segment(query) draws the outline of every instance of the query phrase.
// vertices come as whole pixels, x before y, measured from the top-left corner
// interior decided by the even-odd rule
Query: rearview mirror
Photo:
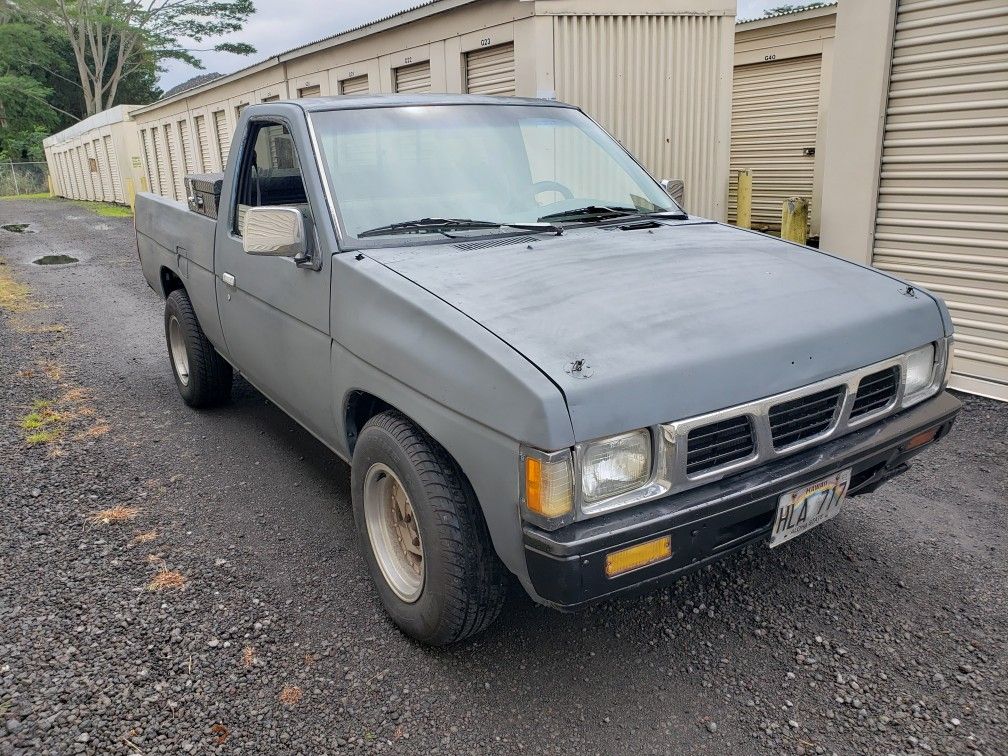
[[[251,207],[244,213],[243,246],[246,253],[254,255],[302,258],[306,256],[308,246],[303,215],[300,210],[290,207]]]

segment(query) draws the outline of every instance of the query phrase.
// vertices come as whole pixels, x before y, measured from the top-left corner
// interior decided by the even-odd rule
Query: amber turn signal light
[[[671,555],[671,539],[669,535],[645,542],[612,552],[606,555],[605,572],[609,578],[668,559]]]
[[[937,427],[929,430],[921,432],[912,437],[907,443],[905,447],[907,451],[920,447],[934,440],[938,431]]]

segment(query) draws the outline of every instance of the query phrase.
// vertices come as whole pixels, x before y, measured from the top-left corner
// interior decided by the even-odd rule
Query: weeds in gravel
[[[255,652],[253,646],[247,645],[243,647],[241,659],[242,665],[246,668],[251,668],[254,664],[256,660]]]
[[[147,531],[138,533],[133,537],[132,542],[134,544],[140,544],[152,542],[157,539],[158,535],[156,530]]]
[[[115,506],[98,511],[88,517],[88,521],[94,524],[110,525],[109,524],[126,522],[134,519],[139,514],[139,508],[133,506],[115,505]]]
[[[211,734],[215,736],[215,745],[222,745],[230,738],[230,732],[227,727],[220,723],[216,723],[210,728]]]
[[[132,217],[133,214],[129,207],[120,206],[112,203],[100,202],[82,202],[75,203],[78,205],[94,212],[101,217]]]
[[[6,269],[7,265],[5,260],[0,260],[0,308],[12,314],[19,314],[34,310],[37,306],[31,298],[28,287],[14,279]]]
[[[33,404],[31,410],[20,420],[20,427],[25,433],[25,440],[28,445],[33,446],[51,443],[60,437],[62,430],[61,424],[64,419],[63,414],[53,409],[52,402],[45,400],[36,400]]]
[[[166,566],[162,565],[155,577],[149,582],[147,588],[151,591],[176,590],[183,590],[185,587],[185,580],[181,573],[175,570],[169,570]]]
[[[285,685],[281,691],[279,697],[280,702],[286,705],[291,706],[297,705],[302,700],[303,694],[301,689],[297,686]]]

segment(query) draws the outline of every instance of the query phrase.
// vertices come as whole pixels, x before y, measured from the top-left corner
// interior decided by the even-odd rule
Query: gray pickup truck
[[[248,106],[241,115],[225,172],[219,181],[189,177],[189,206],[149,194],[138,195],[135,220],[140,261],[148,284],[166,298],[165,333],[174,378],[185,402],[199,409],[227,401],[235,370],[350,465],[353,511],[362,552],[381,601],[395,624],[421,642],[444,645],[482,630],[499,614],[511,573],[534,600],[561,609],[661,584],[748,544],[779,545],[838,514],[845,497],[867,493],[907,469],[907,459],[948,432],[961,404],[945,390],[953,325],[941,299],[884,273],[821,252],[690,215],[620,145],[575,106],[529,99],[433,95],[325,98]]]

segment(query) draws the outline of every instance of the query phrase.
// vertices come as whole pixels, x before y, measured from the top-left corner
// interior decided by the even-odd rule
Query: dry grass
[[[80,433],[74,438],[77,440],[86,440],[98,438],[106,434],[110,431],[110,427],[106,422],[99,421]]]
[[[292,706],[296,705],[302,700],[303,696],[302,690],[297,686],[285,685],[281,691],[279,697],[280,702],[286,705]]]
[[[63,375],[62,368],[58,363],[51,362],[41,363],[40,368],[45,375],[53,382],[57,382],[61,380]]]
[[[176,590],[184,590],[185,586],[185,580],[181,573],[175,570],[170,570],[163,566],[148,584],[147,588],[151,591]]]
[[[98,511],[88,517],[88,521],[94,524],[110,525],[109,524],[126,522],[135,518],[140,511],[137,507],[121,505],[115,505],[115,506]]]
[[[215,745],[223,745],[228,739],[230,735],[228,728],[221,723],[216,723],[210,728],[211,734],[215,736]]]
[[[36,306],[30,296],[30,292],[27,286],[17,281],[5,270],[6,264],[0,268],[0,308],[10,313],[22,313],[34,310]]]
[[[158,535],[156,530],[147,531],[138,533],[133,537],[132,542],[135,544],[149,543],[157,539]]]
[[[256,660],[255,652],[253,647],[249,645],[245,645],[242,651],[241,659],[242,665],[246,668],[251,668],[254,664]]]

